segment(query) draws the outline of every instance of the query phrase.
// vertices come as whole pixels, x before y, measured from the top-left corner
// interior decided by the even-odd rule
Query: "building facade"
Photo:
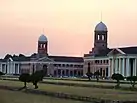
[[[37,47],[37,53],[35,53],[30,56],[26,56],[21,54],[19,55],[14,55],[12,56],[8,54],[2,59],[0,59],[0,70],[8,75],[18,75],[22,73],[28,73],[32,74],[34,72],[38,70],[45,70],[47,76],[51,75],[55,77],[63,77],[61,76],[71,77],[75,76],[76,77],[80,77],[84,75],[88,72],[92,72],[93,73],[97,71],[99,71],[103,78],[104,77],[110,77],[115,73],[119,73],[126,77],[129,76],[133,76],[131,75],[137,76],[137,47],[132,47],[112,48],[108,48],[108,30],[106,25],[101,21],[101,22],[96,25],[94,32],[94,46],[91,51],[87,54],[84,54],[84,57],[77,57],[59,56],[55,56],[49,55],[48,50],[48,40],[46,36],[45,35],[41,35],[38,40]]]
[[[84,55],[84,74],[88,73],[86,72],[91,72],[93,73],[97,71],[99,71],[102,75],[102,77],[110,77],[113,75],[111,74],[117,73],[121,74],[125,77],[130,76],[137,76],[137,47],[131,47],[113,48],[108,48],[107,43],[108,45],[108,39],[107,41],[108,33],[107,26],[102,22],[100,22],[100,23],[96,25],[94,33],[94,46],[91,51],[87,54]]]
[[[32,55],[27,57],[27,56],[21,54],[17,56],[18,55],[12,55],[14,56],[9,55],[9,54],[5,56],[5,58],[0,60],[0,71],[7,74],[8,75],[18,75],[22,73],[28,73],[32,74],[34,72],[38,70],[45,70],[47,76],[63,77],[64,76],[68,77],[72,76],[70,77],[76,76],[74,77],[79,77],[83,75],[83,57],[77,57],[59,56],[52,56],[48,54],[48,41],[46,36],[45,35],[41,35],[38,40],[37,53],[32,54]]]

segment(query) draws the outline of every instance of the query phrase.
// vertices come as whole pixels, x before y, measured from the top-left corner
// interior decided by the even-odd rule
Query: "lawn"
[[[39,89],[41,90],[55,92],[60,92],[74,94],[84,96],[89,96],[97,98],[111,99],[114,100],[137,100],[136,96],[137,94],[137,92],[133,91],[126,91],[122,90],[108,89],[94,88],[84,87],[80,87],[68,86],[64,86],[49,84],[41,84],[43,83],[39,84]],[[0,83],[0,85],[6,85],[15,86],[19,86],[19,87],[23,86],[23,83],[18,81],[8,81],[4,80],[6,81],[1,80]],[[33,85],[29,83],[28,85],[31,89]]]
[[[39,95],[32,94],[28,94],[20,92],[16,92],[4,90],[0,90],[0,103],[86,103],[88,102],[84,102],[69,100],[63,99],[51,97]]]

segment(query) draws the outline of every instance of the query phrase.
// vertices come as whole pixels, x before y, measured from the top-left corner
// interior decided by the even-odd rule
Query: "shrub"
[[[137,80],[137,76],[129,76],[128,78],[127,76],[127,81],[130,81],[131,84],[134,89],[136,83],[135,83]]]
[[[31,75],[31,81],[33,84],[34,86],[35,84],[35,89],[39,88],[38,87],[37,83],[40,81],[42,81],[45,74],[44,74],[43,70],[38,70],[40,71],[37,71]]]
[[[88,72],[86,74],[88,77],[89,81],[90,81],[93,74],[94,73]]]
[[[26,88],[27,81],[28,82],[32,81],[30,79],[30,75],[28,73],[24,73],[20,75],[19,80],[23,82],[24,82],[24,88]]]
[[[117,80],[117,85],[115,86],[119,88],[120,86],[120,80],[124,80],[124,77],[120,74],[116,73],[118,74],[114,73],[112,76],[112,77],[113,80]]]
[[[101,74],[98,69],[94,74],[95,78],[96,76],[97,82],[99,81],[99,77]]]
[[[4,75],[4,73],[0,71],[0,76]]]

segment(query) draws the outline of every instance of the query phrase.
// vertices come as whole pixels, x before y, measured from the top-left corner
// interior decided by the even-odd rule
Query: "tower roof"
[[[46,36],[43,34],[39,37],[38,41],[43,42],[47,42],[48,41]]]
[[[107,27],[102,21],[96,25],[95,30],[96,31],[107,31]]]

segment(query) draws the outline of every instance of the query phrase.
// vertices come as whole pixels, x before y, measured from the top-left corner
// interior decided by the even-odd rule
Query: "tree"
[[[19,80],[23,82],[24,82],[24,87],[22,88],[26,88],[28,86],[26,86],[28,81],[29,83],[31,81],[30,76],[30,74],[26,73],[24,73],[20,75]]]
[[[36,90],[38,87],[37,83],[40,81],[42,81],[44,76],[45,75],[43,70],[41,70],[34,72],[31,76],[31,81],[35,87]]]
[[[129,76],[128,78],[127,76],[127,81],[131,81],[130,82],[132,86],[132,88],[134,88],[136,83],[135,83],[137,80],[137,76]]]
[[[4,75],[4,73],[0,71],[0,76]]]
[[[97,82],[99,81],[99,77],[101,74],[98,69],[94,74],[95,78],[96,76]]]
[[[6,75],[4,73],[0,71],[0,78],[2,75]]]
[[[89,81],[90,81],[93,74],[92,72],[87,72],[86,74],[88,77]]]
[[[118,74],[114,73],[112,76],[112,77],[113,80],[117,80],[117,85],[115,86],[119,88],[120,86],[120,80],[124,80],[124,77],[120,74],[116,73]]]

